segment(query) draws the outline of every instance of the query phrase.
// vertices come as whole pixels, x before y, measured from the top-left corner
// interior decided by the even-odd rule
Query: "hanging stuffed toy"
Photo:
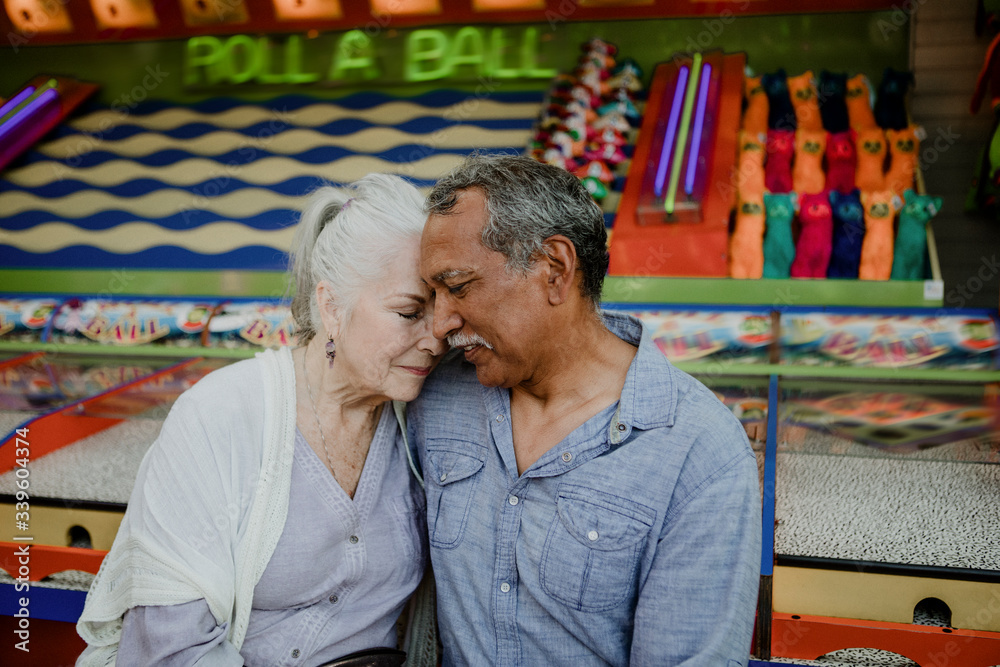
[[[832,212],[827,191],[813,194],[799,194],[799,208],[798,218],[801,224],[801,230],[795,251],[795,258],[790,269],[790,276],[794,278],[826,278],[831,253],[833,232]]]
[[[855,177],[857,166],[857,159],[853,137],[850,131],[829,135],[826,146],[826,157],[827,167],[826,188],[843,193],[849,193],[855,188]]]
[[[908,189],[914,187],[914,178],[919,152],[919,141],[914,127],[910,126],[902,130],[887,130],[886,134],[890,158],[890,164],[885,176],[885,187],[900,196]]]
[[[808,70],[800,75],[787,78],[787,85],[792,105],[794,109],[797,129],[815,131],[823,128],[820,112],[820,108],[817,101],[817,93],[813,73]]]
[[[924,263],[927,241],[927,223],[941,208],[943,201],[940,197],[917,194],[909,188],[905,193],[904,204],[899,215],[899,225],[895,246],[891,276],[892,280],[922,280],[924,276]]]
[[[819,102],[823,128],[832,134],[846,131],[850,128],[847,105],[845,100],[847,85],[847,73],[832,73],[825,70],[821,72],[818,86]]]
[[[792,234],[792,223],[796,210],[796,193],[775,194],[765,193],[764,198],[766,221],[763,247],[764,259],[764,266],[762,274],[763,278],[789,278],[790,269],[795,257],[795,247]]]
[[[764,158],[765,154],[764,135],[741,131],[739,135],[739,160],[737,208],[734,231],[730,240],[729,258],[730,262],[730,276],[734,278],[761,278],[763,266],[764,205],[763,200],[765,185]]]
[[[776,73],[762,75],[761,83],[768,100],[768,129],[794,130],[796,126],[795,112],[789,94],[786,75],[784,69],[779,69]]]
[[[906,71],[897,71],[887,67],[884,72],[882,81],[878,88],[874,112],[876,123],[880,128],[899,130],[906,128],[909,123],[908,115],[906,109],[906,95],[910,85],[915,81],[912,72]]]
[[[793,187],[792,174],[792,164],[795,148],[795,132],[791,130],[777,130],[773,129],[768,131],[766,140],[767,154],[765,165],[765,182],[767,190],[773,193],[786,193],[792,191]]]
[[[833,190],[829,193],[833,217],[833,236],[831,256],[827,274],[828,278],[858,279],[862,247],[865,231],[864,210],[861,203],[859,190],[855,189],[846,195]]]
[[[888,280],[891,275],[893,259],[893,222],[895,214],[899,207],[899,198],[888,189],[877,192],[862,192],[861,201],[864,208],[866,232],[863,242],[859,270],[859,278],[863,280]]]
[[[761,77],[746,77],[745,82],[745,108],[743,119],[742,129],[755,136],[759,134],[766,134],[768,127],[768,98],[761,84]]]
[[[765,155],[764,135],[741,131],[739,135],[738,182],[738,191],[741,198],[752,201],[762,201],[761,198],[766,188],[764,163]]]
[[[762,194],[755,199],[743,199],[741,195],[737,202],[737,208],[734,231],[730,239],[729,253],[730,277],[740,279],[756,279],[762,276],[764,260],[763,243],[765,224],[765,215]]]
[[[877,127],[872,109],[872,95],[870,82],[866,76],[861,73],[847,80],[846,99],[850,127],[858,131]]]
[[[1000,199],[1000,47],[1000,35],[996,36],[991,43],[986,53],[982,67],[978,75],[970,105],[970,113],[974,115],[978,112],[988,91],[990,95],[990,107],[993,113],[993,119],[990,134],[981,151],[966,204],[966,210],[980,210],[995,207]]]
[[[826,132],[822,130],[815,131],[800,129],[795,134],[795,159],[793,169],[793,190],[799,194],[814,194],[824,190],[826,178],[822,165],[823,158],[827,140]]]
[[[880,128],[873,128],[868,130],[858,131],[856,138],[857,168],[855,182],[856,186],[863,192],[876,192],[885,189],[885,177],[884,167],[887,148],[884,133]]]

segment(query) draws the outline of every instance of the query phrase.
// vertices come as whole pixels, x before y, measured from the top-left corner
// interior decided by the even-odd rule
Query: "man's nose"
[[[445,340],[450,334],[459,330],[463,325],[463,320],[451,303],[447,296],[443,297],[439,294],[435,299],[433,323],[433,333],[435,337],[441,340]]]

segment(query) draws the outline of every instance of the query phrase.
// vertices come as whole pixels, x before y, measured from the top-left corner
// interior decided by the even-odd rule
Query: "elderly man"
[[[758,582],[761,523],[757,468],[742,425],[702,384],[670,365],[635,318],[598,309],[608,259],[603,216],[579,181],[567,172],[518,156],[475,156],[438,183],[428,198],[429,218],[422,237],[421,274],[435,292],[434,333],[464,354],[439,366],[410,410],[410,431],[417,443],[426,486],[428,523],[445,665],[624,665],[734,667],[748,662]]]

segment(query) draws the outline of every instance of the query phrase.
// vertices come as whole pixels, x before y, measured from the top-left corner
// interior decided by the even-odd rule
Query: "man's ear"
[[[566,237],[562,235],[555,235],[546,239],[543,245],[543,255],[539,261],[543,265],[546,282],[546,288],[550,305],[559,305],[566,302],[574,286],[578,265],[577,257],[574,244]]]
[[[330,285],[326,280],[320,280],[316,286],[316,296],[317,304],[324,331],[316,332],[317,336],[323,335],[324,341],[327,337],[338,339],[342,318],[342,309],[337,305],[337,301]]]

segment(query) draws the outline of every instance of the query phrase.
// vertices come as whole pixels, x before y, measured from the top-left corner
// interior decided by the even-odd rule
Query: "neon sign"
[[[305,39],[292,34],[279,43],[266,36],[235,35],[230,37],[200,36],[186,40],[184,81],[187,86],[230,84],[308,84],[322,81],[344,83],[362,83],[368,81],[423,82],[451,79],[550,79],[557,73],[556,69],[539,67],[539,32],[537,27],[516,28],[467,26],[453,31],[424,29],[414,30],[402,37],[402,57],[393,59],[386,56],[377,39],[359,28],[341,34],[330,49],[330,41]]]

